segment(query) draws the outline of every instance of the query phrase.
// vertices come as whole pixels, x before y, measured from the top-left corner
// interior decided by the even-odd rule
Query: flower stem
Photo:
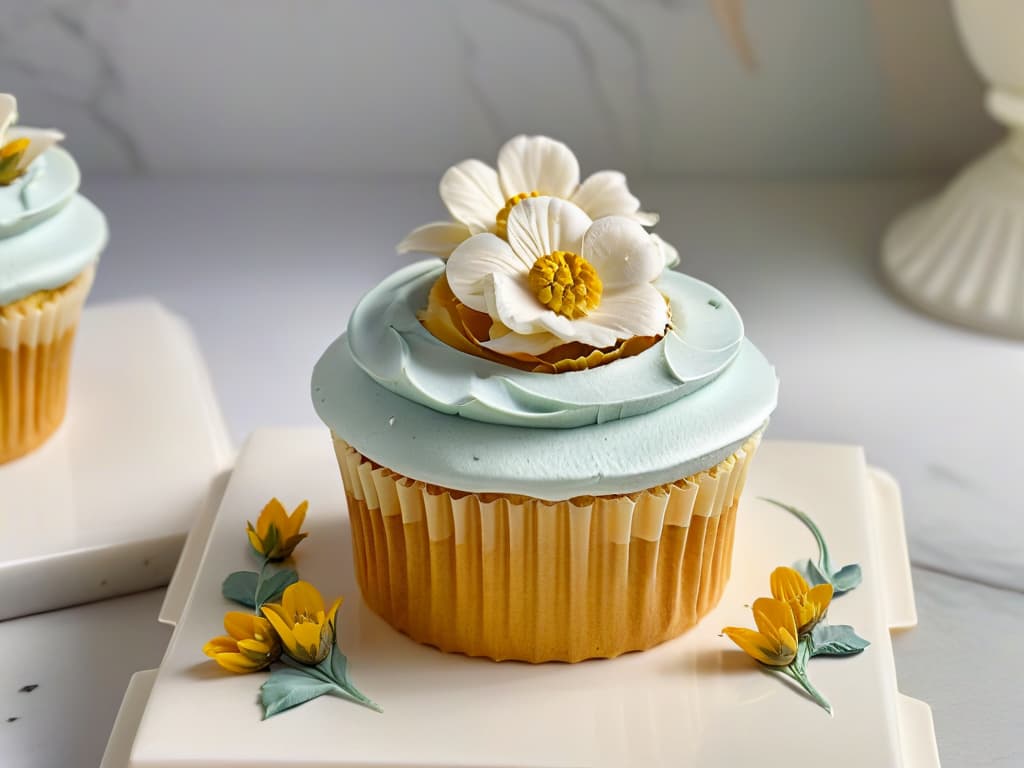
[[[264,558],[260,569],[258,575],[255,592],[253,600],[255,606],[254,611],[255,615],[260,615],[260,608],[259,597],[261,593],[266,569],[270,562],[269,558]]]
[[[809,530],[816,540],[819,550],[819,558],[818,563],[819,569],[830,578],[832,574],[831,560],[828,548],[824,538],[819,528],[807,514],[794,507],[773,499],[765,497],[759,497],[763,500],[787,511],[799,519]]]
[[[806,674],[796,670],[791,666],[784,667],[775,667],[774,670],[786,675],[798,683],[811,698],[831,716],[833,715],[832,707],[828,700],[813,686]]]

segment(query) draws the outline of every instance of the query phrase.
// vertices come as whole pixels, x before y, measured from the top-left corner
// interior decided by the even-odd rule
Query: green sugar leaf
[[[239,571],[230,574],[222,584],[222,593],[224,597],[248,608],[256,609],[256,595],[259,576],[256,572],[244,571]]]
[[[256,602],[257,606],[261,606],[265,603],[275,601],[283,592],[287,587],[295,583],[299,580],[298,574],[293,569],[282,569],[263,580],[256,595]]]
[[[818,585],[831,583],[829,576],[822,571],[812,560],[806,560],[798,570],[802,570],[807,577],[808,582],[812,587]]]
[[[380,713],[383,709],[361,693],[348,678],[346,657],[335,645],[330,656],[317,666],[306,666],[286,656],[281,659],[285,666],[274,669],[269,679],[261,688],[261,699],[264,709],[264,719],[323,695],[332,695],[361,705]]]
[[[861,652],[871,644],[857,634],[851,625],[831,625],[819,624],[811,633],[811,656],[844,656],[853,655]]]
[[[261,702],[264,708],[264,720],[322,695],[340,692],[340,688],[334,683],[311,674],[304,669],[291,667],[273,669],[269,678],[261,687],[260,694]]]
[[[862,578],[862,572],[859,564],[849,564],[841,568],[832,575],[831,581],[837,595],[850,591],[860,585]]]

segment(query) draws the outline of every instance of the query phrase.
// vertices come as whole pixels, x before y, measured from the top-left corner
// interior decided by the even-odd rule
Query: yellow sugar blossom
[[[773,667],[783,667],[789,665],[797,656],[798,638],[793,612],[787,603],[773,598],[762,597],[756,600],[753,605],[753,614],[758,630],[736,627],[726,627],[722,631],[745,652],[758,661]]]
[[[262,510],[255,525],[247,522],[247,531],[250,544],[257,554],[272,561],[285,560],[308,534],[300,532],[308,507],[308,501],[303,501],[290,516],[278,498],[272,498]]]
[[[264,604],[261,609],[276,631],[288,656],[303,664],[312,665],[320,664],[330,653],[336,638],[336,613],[342,601],[339,597],[326,613],[322,597],[314,586],[304,581],[299,581],[285,589],[280,604]]]
[[[791,609],[797,629],[797,634],[801,636],[811,631],[825,617],[833,595],[833,585],[823,584],[811,587],[799,572],[789,567],[778,567],[772,573],[770,579],[771,592],[774,598],[787,604]]]
[[[265,618],[242,612],[228,612],[224,618],[224,626],[229,635],[213,638],[204,647],[204,653],[212,658],[223,668],[234,673],[247,673],[261,670],[267,667],[280,656],[281,646],[271,624]]]

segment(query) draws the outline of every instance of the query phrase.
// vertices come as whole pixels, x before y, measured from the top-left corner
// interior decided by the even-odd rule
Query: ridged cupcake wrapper
[[[0,464],[22,456],[42,444],[59,426],[65,415],[74,338],[84,303],[92,285],[95,269],[90,267],[70,283],[40,299],[33,296],[0,309]]]
[[[367,604],[381,617],[415,640],[449,651],[497,659],[576,661],[648,648],[683,633],[717,604],[729,576],[737,504],[760,434],[752,436],[739,451],[709,470],[671,484],[623,496],[585,497],[555,503],[521,496],[464,493],[416,481],[375,464],[335,436],[335,447],[348,498],[356,575]]]

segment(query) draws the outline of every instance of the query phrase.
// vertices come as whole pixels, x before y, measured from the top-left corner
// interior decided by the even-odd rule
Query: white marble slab
[[[0,620],[165,585],[175,566],[183,541],[215,477],[231,465],[233,450],[201,356],[187,325],[154,301],[143,301],[86,308],[77,337],[67,417],[57,433],[37,451],[0,467],[0,529],[4,543],[0,551]]]
[[[786,754],[799,731],[801,748],[829,758],[833,766],[879,765],[930,768],[938,766],[928,707],[898,695],[889,630],[914,623],[912,588],[902,543],[901,513],[891,479],[868,471],[861,448],[767,441],[758,454],[740,512],[733,577],[719,607],[696,629],[649,652],[573,665],[500,663],[437,652],[394,631],[365,607],[354,582],[344,496],[326,430],[259,430],[245,445],[214,522],[192,588],[157,676],[137,676],[113,736],[104,768],[218,768],[229,765],[386,766],[648,766],[765,764],[765,756]],[[220,595],[220,582],[229,571],[252,566],[240,532],[269,495],[311,501],[307,540],[296,563],[300,573],[330,595],[346,595],[338,634],[356,683],[385,707],[383,716],[337,700],[321,699],[262,723],[256,695],[261,676],[232,676],[222,673],[200,653],[203,642],[220,631],[221,615],[232,607]],[[855,659],[811,663],[816,683],[831,696],[836,712],[834,719],[755,665],[717,634],[721,625],[749,623],[749,600],[764,592],[771,568],[814,553],[811,535],[789,515],[757,499],[760,494],[781,498],[812,511],[832,544],[837,563],[860,561],[866,571],[863,586],[833,604],[832,622],[850,622],[874,644]],[[151,685],[144,713],[138,718],[139,703]]]
[[[995,129],[983,113],[981,86],[961,52],[947,3],[924,0],[833,2],[817,0],[651,0],[625,3],[608,0],[454,0],[421,4],[404,0],[289,0],[141,2],[137,0],[8,0],[0,40],[3,88],[17,93],[25,121],[64,129],[68,145],[87,169],[169,173],[424,172],[436,178],[444,165],[475,155],[490,162],[501,141],[521,131],[556,134],[580,152],[584,167],[662,173],[856,174],[952,168],[990,141]],[[742,20],[758,64],[746,68],[719,21],[728,16]]]

